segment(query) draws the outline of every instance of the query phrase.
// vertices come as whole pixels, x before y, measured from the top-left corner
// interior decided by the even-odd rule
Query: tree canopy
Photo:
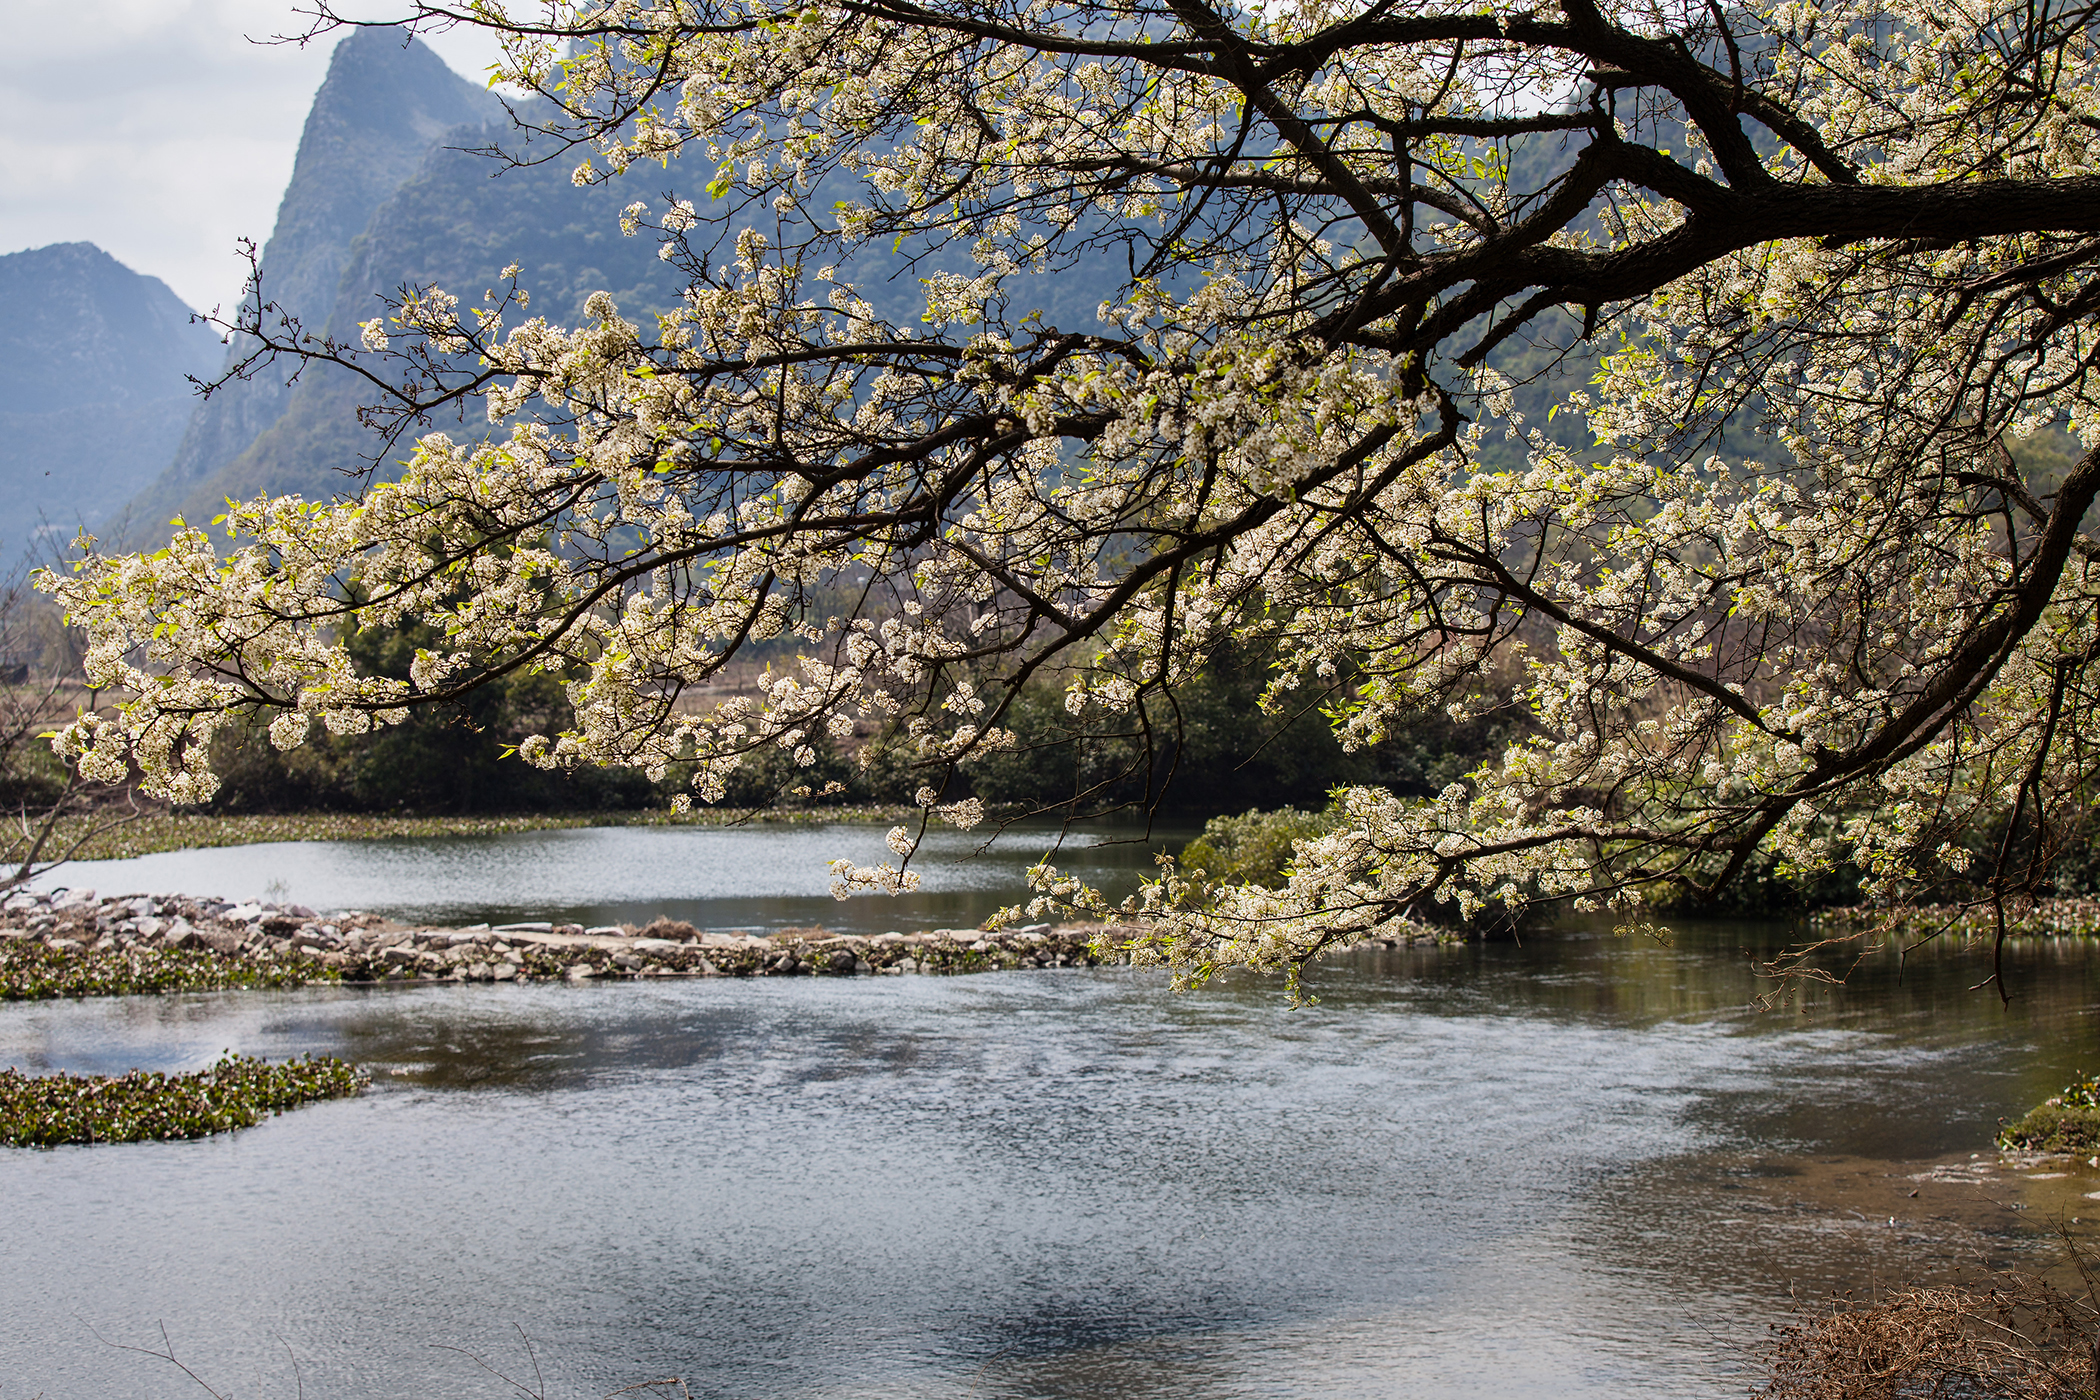
[[[1250,6],[1038,0],[553,0],[415,5],[407,21],[498,30],[521,139],[509,156],[660,185],[622,221],[685,274],[683,304],[641,328],[599,294],[571,328],[531,314],[530,287],[407,288],[346,346],[255,315],[263,355],[329,360],[368,377],[374,423],[415,443],[401,474],[344,501],[250,500],[149,556],[99,557],[45,583],[89,634],[92,677],[135,698],[78,719],[59,741],[90,777],[142,767],[152,790],[186,801],[210,794],[209,736],[234,713],[263,713],[278,744],[385,723],[518,670],[570,674],[575,726],[522,746],[534,764],[695,765],[695,796],[717,799],[748,755],[894,726],[922,768],[928,818],[975,825],[970,765],[1014,743],[1008,708],[1047,679],[1073,716],[1171,728],[1180,687],[1227,647],[1278,656],[1263,701],[1279,717],[1317,707],[1350,747],[1381,744],[1419,715],[1520,714],[1504,751],[1431,799],[1353,787],[1280,886],[1196,890],[1170,873],[1129,908],[1179,966],[1287,965],[1425,910],[1551,898],[1639,913],[1658,886],[1721,887],[1759,859],[1809,874],[1849,860],[1881,894],[1959,876],[1995,890],[2033,886],[2089,801],[2100,573],[2081,525],[2100,485],[2093,363],[2100,354],[2100,92],[2092,6],[2040,0],[1782,0],[1782,4],[1311,0]],[[717,711],[680,702],[742,648],[792,635],[801,659]],[[346,638],[411,617],[443,632],[402,677],[360,668]],[[838,871],[841,891],[908,887],[904,861]],[[1514,366],[1549,390],[1552,423],[1518,414]],[[1042,867],[1043,900],[1099,908],[1086,890]],[[2078,439],[2049,472],[2023,443]]]

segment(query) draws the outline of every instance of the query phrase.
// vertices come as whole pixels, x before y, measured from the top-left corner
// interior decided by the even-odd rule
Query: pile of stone
[[[37,939],[59,953],[150,947],[200,950],[277,965],[310,960],[317,980],[352,982],[589,980],[599,978],[908,974],[1095,965],[1101,958],[1090,945],[1102,930],[1095,926],[1041,924],[990,932],[970,928],[846,937],[821,930],[785,930],[772,935],[703,933],[688,924],[662,919],[644,927],[533,923],[457,928],[413,928],[356,910],[323,915],[301,905],[202,899],[177,895],[98,898],[94,890],[63,889],[47,893],[17,892],[0,902],[0,939]]]

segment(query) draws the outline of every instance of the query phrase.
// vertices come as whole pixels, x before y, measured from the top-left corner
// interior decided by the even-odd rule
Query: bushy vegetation
[[[1066,710],[1061,682],[1047,678],[1024,691],[1000,722],[1020,740],[1014,750],[988,755],[953,777],[943,798],[975,796],[997,806],[1035,810],[1069,804],[1082,812],[1140,805],[1201,814],[1287,805],[1318,809],[1335,786],[1375,782],[1408,796],[1432,795],[1489,757],[1506,741],[1516,721],[1507,717],[1459,724],[1435,712],[1382,744],[1346,754],[1324,713],[1309,703],[1296,713],[1264,714],[1258,701],[1273,673],[1269,657],[1252,653],[1221,655],[1141,723],[1075,720]],[[353,813],[443,816],[525,812],[611,813],[662,808],[691,778],[680,764],[657,784],[629,769],[543,770],[521,762],[511,752],[528,734],[561,732],[575,718],[558,676],[513,672],[444,707],[416,710],[403,723],[352,735],[318,733],[289,754],[277,749],[259,724],[224,732],[214,758],[223,783],[212,809],[216,814]],[[812,734],[813,763],[798,764],[790,750],[769,746],[751,753],[729,781],[725,810],[907,804],[936,771],[915,761],[900,726],[848,756],[842,745]],[[355,633],[348,650],[372,672],[405,679],[417,650],[442,641],[428,625],[413,624]]]
[[[657,794],[644,777],[631,771],[548,772],[505,756],[527,734],[561,730],[574,717],[558,676],[518,671],[475,689],[453,704],[412,713],[404,722],[349,735],[321,733],[288,754],[275,748],[261,726],[250,725],[222,733],[214,753],[223,779],[213,810],[230,813],[308,811],[405,812],[436,814],[632,808],[654,803]],[[406,680],[418,649],[442,645],[443,638],[426,623],[412,622],[396,628],[364,628],[353,633],[346,646],[372,673]]]
[[[1291,864],[1295,842],[1324,834],[1333,829],[1339,817],[1333,812],[1309,812],[1287,807],[1274,811],[1251,810],[1239,816],[1216,817],[1207,822],[1202,835],[1183,849],[1179,858],[1180,867],[1191,876],[1215,882],[1248,883],[1272,887],[1281,885]]]
[[[138,1070],[119,1076],[30,1075],[14,1069],[0,1069],[0,1142],[13,1146],[52,1147],[57,1145],[193,1138],[254,1126],[266,1117],[317,1100],[355,1095],[365,1087],[366,1077],[348,1062],[328,1057],[308,1057],[279,1064],[229,1053],[205,1070],[182,1075]]]
[[[1522,722],[1511,713],[1459,723],[1436,711],[1419,717],[1382,743],[1346,753],[1314,696],[1282,714],[1265,714],[1258,702],[1275,673],[1274,657],[1258,649],[1222,651],[1192,679],[1172,689],[1170,701],[1142,705],[1135,717],[1076,719],[1067,711],[1063,685],[1040,680],[1022,691],[1001,722],[1021,741],[1015,749],[982,757],[964,769],[976,795],[989,802],[1043,806],[1073,801],[1083,808],[1136,804],[1205,815],[1289,806],[1317,811],[1335,786],[1375,783],[1407,798],[1433,795],[1498,752]]]

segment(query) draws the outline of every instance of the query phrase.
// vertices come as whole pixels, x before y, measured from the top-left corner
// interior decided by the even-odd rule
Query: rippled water
[[[534,1386],[522,1330],[556,1400],[675,1374],[715,1397],[1691,1396],[1742,1393],[1747,1352],[1790,1299],[2038,1254],[2038,1232],[2059,1219],[2081,1234],[2100,1171],[2026,1172],[1981,1156],[1997,1122],[2094,1064],[2099,963],[2084,944],[2022,946],[2010,962],[2011,1008],[1970,987],[1985,971],[1974,954],[1867,962],[1847,989],[1815,989],[1799,1010],[1754,1012],[1751,957],[1773,930],[1693,929],[1675,948],[1574,931],[1526,942],[1361,955],[1319,971],[1319,1006],[1291,1011],[1270,982],[1240,981],[1182,997],[1127,969],[903,978],[306,991],[0,1007],[0,1063],[71,1070],[200,1065],[220,1052],[345,1054],[376,1068],[375,1091],[206,1142],[0,1153],[0,1397],[175,1397],[191,1384],[167,1364],[114,1346],[172,1344],[222,1394],[345,1400],[515,1396],[464,1352]]]

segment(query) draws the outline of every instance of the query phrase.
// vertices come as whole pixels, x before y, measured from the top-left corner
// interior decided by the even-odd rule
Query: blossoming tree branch
[[[1891,896],[1955,873],[1997,890],[2031,887],[2089,802],[2099,573],[2082,524],[2100,488],[2100,165],[2095,8],[2043,0],[1511,3],[1507,0],[1301,0],[1252,8],[1040,0],[554,0],[416,5],[404,20],[496,31],[527,159],[572,161],[580,183],[641,169],[667,195],[626,214],[687,280],[681,302],[639,326],[601,293],[574,327],[530,315],[529,287],[405,288],[351,346],[311,338],[251,299],[252,362],[329,360],[368,378],[374,420],[401,435],[467,405],[487,426],[419,437],[401,473],[339,501],[235,501],[221,531],[186,524],[155,554],[95,557],[42,583],[89,634],[91,678],[130,697],[75,721],[57,742],[82,771],[186,802],[210,796],[209,739],[234,716],[266,716],[276,744],[368,728],[522,668],[570,675],[576,727],[523,745],[531,764],[692,765],[702,802],[763,746],[799,755],[887,724],[913,747],[928,817],[971,826],[970,763],[1015,741],[1004,720],[1023,686],[1054,681],[1074,714],[1171,727],[1175,692],[1223,646],[1257,643],[1283,659],[1266,695],[1279,714],[1319,703],[1347,745],[1376,745],[1426,710],[1521,709],[1525,731],[1499,758],[1427,802],[1350,789],[1335,832],[1302,844],[1284,887],[1203,890],[1171,869],[1127,909],[1155,951],[1194,976],[1232,963],[1283,968],[1432,908],[1557,899],[1638,913],[1656,887],[1720,888],[1757,859],[1808,872],[1848,859]],[[1536,342],[1576,369],[1559,410],[1587,421],[1576,448],[1515,413],[1501,353]],[[443,627],[406,681],[359,673],[344,632],[414,617]],[[751,643],[793,633],[804,659],[718,709],[679,703]],[[2085,454],[2051,481],[2016,460],[2035,433],[2071,433]],[[1079,317],[1046,314],[1045,291],[1090,276],[1108,290]],[[900,864],[838,870],[841,891],[909,887]],[[1046,866],[1039,900],[1109,912],[1097,897]]]

